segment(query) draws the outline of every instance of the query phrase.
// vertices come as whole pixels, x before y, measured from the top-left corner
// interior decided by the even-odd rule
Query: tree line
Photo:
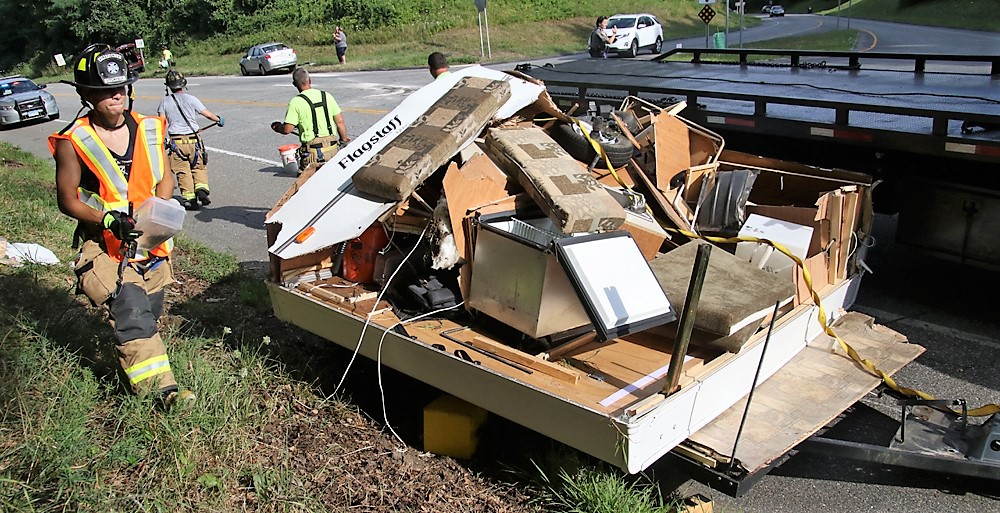
[[[54,54],[63,53],[68,59],[90,42],[104,42],[115,46],[142,37],[147,47],[158,49],[163,44],[172,48],[183,47],[188,41],[229,36],[248,36],[280,27],[288,29],[336,22],[356,30],[395,26],[432,9],[434,2],[425,0],[398,2],[390,0],[101,0],[0,0],[0,26],[4,35],[0,40],[0,70],[41,71],[51,64]]]

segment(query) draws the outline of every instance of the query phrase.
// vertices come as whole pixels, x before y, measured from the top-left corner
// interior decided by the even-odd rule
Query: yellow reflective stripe
[[[151,377],[171,371],[169,360],[167,355],[161,355],[145,360],[127,369],[126,372],[131,384],[135,385]]]
[[[78,197],[80,201],[93,208],[102,212],[105,212],[111,209],[105,201],[100,197],[98,193],[79,187],[78,190]]]
[[[123,173],[105,145],[98,142],[96,135],[90,128],[83,126],[73,132],[72,137],[97,169],[93,171],[100,174],[101,182],[114,186],[112,192],[115,196],[115,201],[121,201],[127,197],[128,185]]]
[[[162,129],[162,125],[158,122],[158,118],[148,117],[142,120],[142,127],[145,138],[145,148],[153,177],[156,184],[163,180],[165,164],[163,157],[163,152],[161,151],[162,143],[165,139]]]

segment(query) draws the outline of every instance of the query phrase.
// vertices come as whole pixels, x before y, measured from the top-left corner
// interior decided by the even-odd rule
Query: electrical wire
[[[379,341],[378,346],[376,362],[377,378],[383,415],[383,419],[386,426],[402,446],[398,451],[405,452],[408,446],[396,432],[392,427],[388,420],[382,376],[381,353],[384,340],[389,331],[395,328],[436,314],[463,306],[465,302],[463,301],[458,304],[429,312],[404,320],[398,322],[385,329]]]
[[[371,319],[383,296],[387,291],[392,280],[410,257],[416,250],[424,236],[429,226],[428,224],[423,230],[414,246],[404,258],[396,269],[389,277],[376,299],[371,311],[367,315],[357,344],[340,380],[334,390],[328,397],[332,397],[337,393],[344,382],[358,354]]]

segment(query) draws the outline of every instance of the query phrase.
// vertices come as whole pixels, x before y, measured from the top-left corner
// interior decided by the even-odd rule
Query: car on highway
[[[642,49],[650,49],[654,54],[662,52],[663,32],[661,23],[654,15],[646,13],[639,14],[617,14],[609,18],[607,22],[606,33],[610,36],[617,28],[617,36],[614,42],[608,45],[608,53],[613,52],[631,57],[635,57]]]
[[[780,5],[773,5],[769,11],[769,17],[783,17],[785,13],[784,8]]]
[[[271,42],[257,45],[250,48],[240,61],[240,71],[243,77],[255,72],[264,75],[275,71],[284,69],[290,71],[294,70],[297,64],[297,56],[295,50],[280,42]]]
[[[47,86],[43,84],[39,85],[19,74],[0,78],[0,126],[4,127],[31,120],[47,118],[56,120],[59,116],[59,110],[55,99],[52,94],[44,90]]]

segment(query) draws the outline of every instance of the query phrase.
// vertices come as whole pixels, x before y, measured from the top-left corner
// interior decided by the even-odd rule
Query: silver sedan
[[[252,73],[263,75],[282,69],[293,71],[297,64],[296,51],[282,43],[272,42],[252,46],[240,60],[240,71],[242,75],[246,76]]]

